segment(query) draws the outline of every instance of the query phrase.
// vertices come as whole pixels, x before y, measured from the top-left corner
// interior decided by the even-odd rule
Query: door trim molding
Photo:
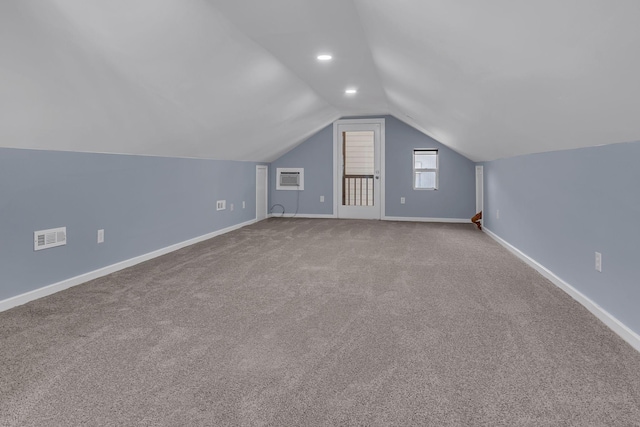
[[[339,143],[338,126],[345,124],[376,124],[380,126],[380,219],[385,218],[385,129],[385,118],[369,118],[367,119],[344,119],[336,120],[333,124],[333,217],[338,218],[339,188],[339,180],[337,179],[339,158]]]
[[[476,165],[475,168],[476,193],[476,213],[484,210],[484,172],[483,165]],[[480,170],[481,180],[482,181],[478,182],[478,173]],[[480,218],[480,223],[484,226],[484,221]],[[480,203],[480,208],[478,211],[478,200]],[[478,186],[480,183],[480,195],[478,191],[479,187]]]
[[[269,218],[269,169],[268,165],[256,165],[256,207],[255,218],[258,222],[258,208],[259,204],[258,199],[260,196],[258,193],[258,185],[257,187],[258,179],[258,171],[263,169],[266,171],[265,176],[265,194],[261,196],[265,197],[265,216],[263,219]]]

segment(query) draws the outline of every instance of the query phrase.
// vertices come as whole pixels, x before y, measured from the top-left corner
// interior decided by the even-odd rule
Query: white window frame
[[[438,149],[432,148],[414,148],[412,154],[412,185],[414,190],[437,190],[439,186],[439,153]],[[422,152],[435,152],[436,158],[436,168],[416,168],[416,154]],[[435,172],[435,185],[432,189],[431,187],[427,188],[416,187],[416,172]]]

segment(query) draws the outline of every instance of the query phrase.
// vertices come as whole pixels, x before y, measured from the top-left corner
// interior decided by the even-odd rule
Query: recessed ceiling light
[[[347,94],[356,94],[357,92],[357,90],[353,88],[348,88],[350,89],[346,89],[345,92]]]
[[[332,56],[328,54],[322,54],[317,56],[317,59],[321,61],[328,61],[332,59]]]

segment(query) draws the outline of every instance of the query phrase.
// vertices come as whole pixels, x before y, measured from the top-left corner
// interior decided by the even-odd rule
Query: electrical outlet
[[[230,211],[234,211],[234,205],[232,202],[230,205]]]
[[[320,202],[324,202],[325,200],[324,196],[320,196]]]
[[[601,272],[602,272],[602,257],[601,253],[597,252],[595,252],[595,267],[596,271]]]
[[[405,197],[401,197],[400,199],[400,203],[403,204],[405,204]]]
[[[242,203],[242,208],[245,209],[246,205],[244,200]]]
[[[500,213],[499,209],[497,210],[496,211],[496,219],[500,219]]]
[[[218,200],[216,203],[216,210],[220,211],[221,210],[225,210],[226,208],[226,200]]]
[[[104,229],[99,229],[97,232],[97,243],[99,244],[104,242]]]

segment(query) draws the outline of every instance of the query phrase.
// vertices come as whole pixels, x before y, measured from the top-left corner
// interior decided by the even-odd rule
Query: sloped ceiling
[[[506,0],[273,0],[22,0],[0,2],[0,146],[8,147],[265,161],[271,161],[340,116],[391,114],[476,161],[545,151],[640,140],[640,29],[640,3],[636,0],[539,0],[534,2]],[[324,51],[333,54],[333,61],[321,64],[315,57]],[[355,96],[344,95],[347,86],[359,89]]]

